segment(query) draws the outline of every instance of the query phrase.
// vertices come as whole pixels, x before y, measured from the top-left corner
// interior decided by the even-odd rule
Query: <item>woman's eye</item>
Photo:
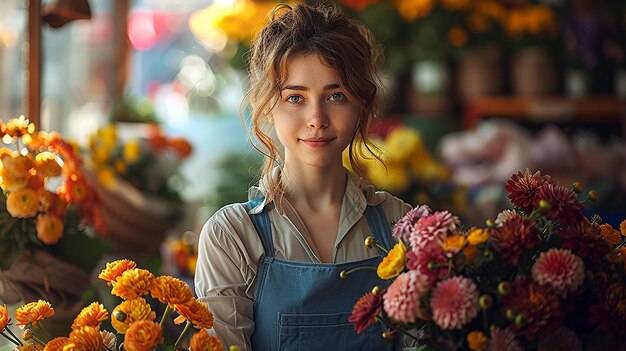
[[[338,92],[330,95],[329,98],[330,101],[339,102],[343,102],[346,98],[344,94],[339,92]]]
[[[292,95],[287,97],[286,101],[290,103],[298,103],[302,101],[302,97],[297,95]]]

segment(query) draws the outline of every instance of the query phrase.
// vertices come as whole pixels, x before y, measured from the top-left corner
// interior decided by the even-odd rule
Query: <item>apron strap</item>
[[[266,257],[274,257],[274,251],[270,221],[265,209],[261,213],[251,214],[250,212],[253,208],[259,205],[263,200],[263,198],[258,198],[256,199],[250,200],[242,204],[246,210],[262,242]]]
[[[367,206],[364,214],[368,224],[370,231],[373,235],[377,242],[381,243],[383,247],[387,248],[388,250],[393,247],[391,231],[391,227],[381,206]],[[386,253],[379,249],[381,251],[381,255],[384,257]]]

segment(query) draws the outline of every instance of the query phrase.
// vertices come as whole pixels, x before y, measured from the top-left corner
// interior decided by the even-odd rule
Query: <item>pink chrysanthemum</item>
[[[510,193],[508,196],[514,206],[522,210],[524,213],[529,214],[533,209],[536,203],[536,194],[541,187],[547,184],[553,184],[553,182],[548,175],[543,175],[538,171],[533,174],[527,167],[524,173],[519,172],[512,175],[505,185],[505,190]]]
[[[550,285],[560,296],[565,297],[568,292],[575,291],[583,282],[585,278],[585,272],[584,263],[581,258],[571,253],[571,251],[564,249],[553,248],[540,254],[531,268],[532,275],[534,280],[541,285]]]
[[[506,260],[513,264],[517,264],[521,253],[523,249],[528,249],[532,248],[540,242],[534,222],[527,219],[519,213],[513,212],[508,217],[500,226],[494,229],[491,235],[491,239]]]
[[[354,324],[356,332],[360,333],[375,322],[377,315],[382,311],[382,297],[385,291],[380,291],[375,294],[371,293],[367,293],[360,298],[354,306],[352,313],[348,319],[348,321]]]
[[[515,337],[514,333],[509,329],[498,329],[496,328],[490,332],[490,336],[487,343],[486,351],[524,351],[519,341]]]
[[[510,310],[521,316],[521,324],[514,324],[512,327],[514,332],[523,334],[530,339],[534,338],[538,331],[547,325],[550,319],[554,317],[558,317],[560,313],[560,302],[558,297],[550,287],[546,286],[541,286],[529,278],[520,278],[513,281],[511,292],[503,297],[503,312]]]
[[[400,274],[389,287],[383,298],[383,308],[389,317],[401,323],[414,323],[417,318],[424,320],[428,320],[428,316],[424,312],[421,300],[422,295],[429,289],[427,278],[418,272],[413,270]]]
[[[551,219],[565,224],[574,223],[580,219],[582,215],[583,207],[582,203],[577,198],[575,193],[566,187],[554,184],[546,184],[537,191],[535,202],[535,206],[539,206],[539,200],[545,200],[550,203],[551,207],[543,212],[544,215]]]
[[[443,243],[450,231],[455,231],[460,222],[458,217],[454,216],[448,211],[437,211],[427,216],[420,218],[415,224],[414,228],[409,237],[409,242],[413,248],[419,247],[423,247],[427,242],[434,241],[439,244]]]
[[[478,314],[478,306],[479,292],[474,282],[470,279],[457,276],[438,283],[432,293],[430,304],[432,311],[432,318],[435,323],[443,329],[459,329],[472,320]]]
[[[397,222],[393,228],[392,233],[393,238],[397,240],[403,240],[404,242],[408,242],[411,233],[414,229],[415,223],[421,218],[426,216],[430,214],[431,210],[427,205],[419,205],[406,213],[404,217]]]
[[[443,248],[438,243],[431,242],[421,247],[417,247],[407,253],[407,268],[410,270],[416,270],[427,277],[430,286],[433,286],[435,282],[443,278],[447,273],[447,266],[448,258]]]
[[[558,233],[564,240],[564,241],[560,248],[568,249],[585,260],[589,259],[595,263],[609,253],[611,249],[608,243],[602,238],[601,234],[600,227],[595,224],[590,223],[586,217],[581,220],[571,225],[564,226]]]

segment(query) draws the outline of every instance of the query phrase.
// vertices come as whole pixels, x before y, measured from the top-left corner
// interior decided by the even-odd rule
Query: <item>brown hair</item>
[[[254,39],[251,47],[249,61],[249,73],[250,87],[247,96],[251,109],[252,132],[263,148],[255,147],[266,156],[259,178],[268,188],[268,200],[280,200],[284,192],[284,186],[279,179],[272,177],[271,172],[275,166],[282,167],[283,161],[281,153],[274,143],[269,111],[275,106],[280,96],[280,89],[287,76],[287,63],[289,59],[301,54],[318,54],[324,62],[337,71],[345,88],[348,99],[358,107],[359,114],[358,125],[352,141],[349,146],[349,161],[353,172],[363,180],[364,176],[364,168],[357,161],[357,156],[378,158],[371,150],[374,146],[369,143],[367,136],[368,123],[377,115],[377,81],[376,70],[381,51],[375,43],[371,31],[361,23],[346,15],[335,5],[313,5],[299,4],[293,7],[281,3],[272,10],[270,21]]]

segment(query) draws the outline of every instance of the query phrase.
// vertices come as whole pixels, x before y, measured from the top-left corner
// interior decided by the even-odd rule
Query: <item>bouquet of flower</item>
[[[494,221],[488,220],[485,227],[463,228],[458,218],[448,211],[431,211],[425,204],[414,208],[393,227],[393,235],[397,242],[376,269],[383,282],[361,298],[355,305],[350,319],[358,333],[380,320],[389,329],[382,335],[390,337],[401,333],[416,339],[417,350],[520,350],[527,349],[550,350],[624,350],[626,335],[622,332],[626,326],[626,245],[626,219],[617,230],[596,215],[589,218],[584,215],[584,201],[597,200],[597,192],[590,191],[583,195],[583,185],[576,183],[569,189],[554,182],[549,176],[526,169],[511,176],[504,186],[515,209],[502,211]],[[368,238],[365,243],[370,247],[381,245]]]
[[[80,168],[82,161],[74,146],[67,142],[57,133],[35,132],[35,125],[22,116],[0,125],[0,137],[4,145],[0,148],[0,228],[0,270],[8,269],[25,249],[44,248],[62,251],[70,255],[80,255],[78,259],[68,261],[79,261],[83,258],[78,250],[63,249],[63,242],[85,243],[88,229],[93,228],[99,233],[104,233],[105,227],[99,207],[99,200]]]
[[[124,259],[106,263],[106,267],[97,276],[112,287],[111,294],[120,297],[123,301],[110,312],[97,301],[86,306],[74,319],[69,336],[49,337],[41,322],[45,319],[54,315],[54,309],[47,301],[41,300],[27,304],[15,311],[16,325],[26,329],[22,339],[7,327],[12,324],[6,307],[0,306],[0,334],[16,345],[19,351],[34,351],[43,349],[47,351],[65,351],[69,350],[102,351],[122,350],[135,351],[162,350],[177,350],[181,341],[191,327],[198,329],[189,340],[189,350],[194,351],[223,351],[222,343],[214,336],[210,335],[205,328],[213,328],[213,317],[207,306],[195,299],[189,286],[179,279],[169,276],[155,276],[148,270],[137,268],[136,262]],[[170,345],[165,343],[164,324],[173,310],[175,314],[174,323],[185,325],[175,342]],[[164,311],[157,322],[157,313],[152,307],[150,301],[161,304]],[[108,319],[114,331],[101,329]],[[231,351],[237,350],[237,346],[230,346]]]

